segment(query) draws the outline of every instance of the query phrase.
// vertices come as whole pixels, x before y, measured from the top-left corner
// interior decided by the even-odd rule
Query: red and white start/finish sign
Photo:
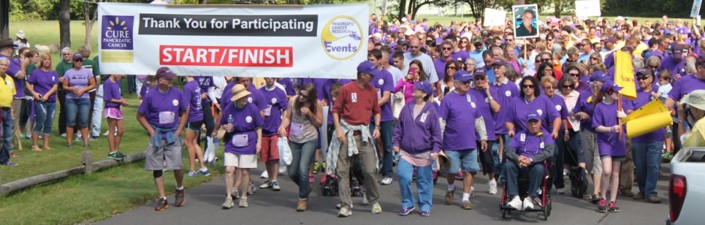
[[[193,46],[171,45],[160,45],[159,56],[161,66],[162,65],[187,66],[187,65],[210,66],[258,67],[292,67],[294,63],[292,47],[263,47],[241,46]]]

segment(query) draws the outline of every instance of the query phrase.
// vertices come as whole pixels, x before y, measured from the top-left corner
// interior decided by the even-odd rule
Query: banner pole
[[[623,102],[621,93],[619,94],[618,95],[618,112],[621,111],[623,111]],[[619,140],[622,141],[623,141],[623,129],[621,127],[622,124],[619,121],[619,117],[618,119],[618,125],[620,125],[619,134]]]

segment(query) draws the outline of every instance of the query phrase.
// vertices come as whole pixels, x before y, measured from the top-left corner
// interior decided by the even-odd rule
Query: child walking
[[[124,78],[124,75],[111,75],[103,84],[103,90],[104,92],[103,97],[105,104],[104,115],[108,122],[108,134],[107,136],[109,148],[108,159],[113,160],[122,161],[127,156],[118,151],[119,147],[124,131],[123,116],[120,107],[125,106],[129,104],[121,97],[120,80]]]

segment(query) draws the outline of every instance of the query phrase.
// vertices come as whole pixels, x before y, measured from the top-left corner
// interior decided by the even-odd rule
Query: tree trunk
[[[199,0],[199,4],[207,4],[207,0]]]
[[[386,13],[387,9],[386,11],[387,5],[387,0],[383,0],[382,7],[381,16],[382,18],[386,18]]]
[[[3,9],[0,13],[0,35],[3,39],[8,38],[10,38],[9,33],[9,12],[10,4],[9,0],[0,0],[0,9]]]
[[[84,47],[90,51],[92,46],[91,44],[92,36],[92,28],[96,21],[97,17],[97,7],[91,12],[92,9],[90,3],[86,1],[87,2],[83,2],[84,6],[83,12],[84,16],[85,30]]]
[[[554,16],[557,18],[561,18],[562,4],[562,0],[554,0]]]
[[[300,1],[298,0],[288,0],[288,4],[300,4]]]
[[[60,49],[66,47],[71,47],[70,32],[70,17],[69,6],[70,0],[60,0],[59,24],[60,26]]]
[[[399,3],[399,9],[398,16],[398,20],[401,21],[401,20],[405,15],[405,10],[407,2],[406,0],[400,0]]]

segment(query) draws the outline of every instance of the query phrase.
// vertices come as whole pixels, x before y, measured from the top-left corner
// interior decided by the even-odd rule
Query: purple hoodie
[[[441,148],[441,132],[436,107],[430,102],[428,101],[416,118],[413,118],[413,111],[414,103],[406,104],[401,110],[398,122],[394,129],[393,146],[397,146],[411,154],[417,154],[432,150],[435,153],[439,152]]]

